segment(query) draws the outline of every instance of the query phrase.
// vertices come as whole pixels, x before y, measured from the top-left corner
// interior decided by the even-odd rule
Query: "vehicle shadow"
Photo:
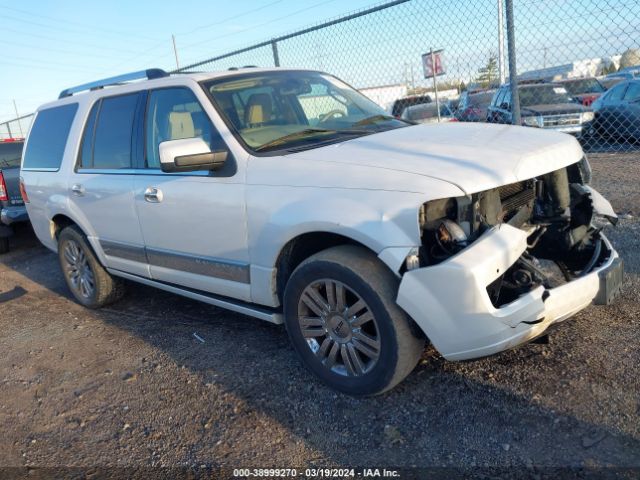
[[[574,404],[557,409],[558,389],[566,388],[570,380],[557,375],[560,365],[551,365],[551,370],[542,375],[538,367],[549,368],[543,345],[530,345],[483,360],[461,363],[446,362],[430,347],[412,374],[395,389],[379,397],[359,399],[339,394],[323,385],[304,369],[293,351],[283,328],[144,287],[132,286],[133,291],[123,302],[95,314],[102,320],[144,340],[171,357],[173,361],[197,374],[204,384],[214,382],[255,410],[275,420],[307,446],[322,453],[322,457],[309,463],[320,465],[454,466],[526,466],[536,465],[571,467],[616,465],[639,467],[640,440],[608,425],[583,420],[572,411]],[[564,354],[572,351],[580,340],[578,335],[566,335],[554,348],[562,349]],[[574,368],[564,357],[561,368]]]
[[[288,432],[288,437],[319,454],[305,460],[308,465],[380,466],[409,467],[413,466],[517,467],[535,470],[544,467],[566,467],[577,468],[611,466],[640,468],[640,439],[619,424],[593,414],[593,410],[614,408],[600,396],[584,397],[582,388],[573,390],[573,381],[586,375],[586,384],[597,387],[600,374],[592,372],[582,358],[590,353],[581,344],[587,341],[582,331],[590,322],[585,313],[558,329],[562,338],[556,346],[530,345],[486,359],[460,363],[446,362],[430,348],[412,374],[394,390],[375,398],[357,399],[338,394],[321,384],[304,369],[290,347],[284,328],[140,285],[129,284],[128,295],[118,303],[98,311],[86,311],[86,316],[117,328],[141,340],[196,376],[202,385],[216,385],[215,396],[225,392],[245,405],[238,415],[221,415],[215,429],[203,434],[203,440],[190,451],[197,462],[209,463],[218,456],[215,439],[236,427],[239,416],[256,414],[267,416]],[[26,263],[18,256],[6,264],[19,273],[54,292],[68,297],[54,253]],[[278,459],[287,458],[286,446],[275,446],[274,459],[255,457],[258,466],[282,467]],[[206,416],[208,398],[202,397],[203,411],[189,413]],[[249,428],[261,428],[258,423]]]

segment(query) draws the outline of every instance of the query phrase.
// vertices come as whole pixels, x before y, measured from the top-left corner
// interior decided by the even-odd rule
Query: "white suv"
[[[587,185],[590,171],[578,142],[569,135],[521,127],[475,124],[413,125],[386,115],[379,107],[337,78],[314,70],[244,69],[214,73],[168,75],[160,70],[149,70],[64,90],[57,101],[40,107],[28,137],[22,168],[22,189],[35,232],[45,245],[58,253],[64,276],[77,301],[92,309],[120,298],[124,278],[286,326],[293,346],[306,366],[331,387],[353,395],[373,395],[393,387],[415,367],[427,339],[446,359],[463,360],[496,353],[540,336],[551,325],[567,318],[592,303],[609,303],[622,283],[622,263],[601,231],[604,216],[615,222],[615,214],[605,199]]]

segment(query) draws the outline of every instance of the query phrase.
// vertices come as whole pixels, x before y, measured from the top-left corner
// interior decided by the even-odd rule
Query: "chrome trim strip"
[[[159,169],[143,169],[137,168],[115,169],[102,169],[78,168],[75,173],[78,174],[98,174],[121,175],[138,175],[161,176],[190,176],[205,177],[218,178],[220,177],[215,177],[208,171],[182,172],[178,172],[166,173]]]
[[[99,241],[105,255],[122,258],[124,259],[142,263],[148,263],[148,262],[144,247],[107,240],[101,239]]]
[[[281,313],[270,311],[269,309],[259,306],[202,292],[190,290],[171,285],[113,269],[107,268],[107,271],[113,275],[117,276],[170,292],[179,295],[206,303],[235,312],[250,316],[276,324],[283,324],[283,317]]]
[[[58,167],[59,168],[53,167],[21,167],[21,171],[42,172],[57,172],[61,169]]]
[[[212,277],[248,284],[250,283],[250,269],[249,264],[211,257],[202,257],[171,251],[150,248],[146,248],[146,254],[150,265]]]

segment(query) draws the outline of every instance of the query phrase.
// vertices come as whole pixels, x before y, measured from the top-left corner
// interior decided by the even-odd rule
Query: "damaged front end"
[[[486,356],[514,347],[542,335],[551,324],[565,320],[592,303],[607,304],[619,293],[622,282],[622,261],[601,231],[606,221],[616,222],[615,214],[607,201],[587,185],[587,165],[585,161],[538,177],[467,196],[429,202],[419,210],[422,241],[419,253],[408,257],[398,291],[397,303],[421,328],[434,346],[448,360],[462,360]]]
[[[609,204],[594,190],[588,186],[591,171],[585,157],[582,161],[539,177],[503,186],[464,197],[444,199],[429,202],[420,209],[420,223],[422,234],[422,247],[420,251],[420,266],[436,265],[469,246],[487,230],[507,224],[527,232],[527,248],[513,265],[486,287],[493,306],[499,308],[541,285],[550,290],[587,274],[607,260],[611,253],[604,245],[601,232],[607,220],[614,224],[618,221]]]

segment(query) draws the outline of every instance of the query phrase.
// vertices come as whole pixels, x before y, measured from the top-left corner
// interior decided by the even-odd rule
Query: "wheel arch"
[[[276,274],[275,280],[276,294],[281,305],[286,285],[294,270],[305,260],[311,256],[323,250],[340,245],[353,245],[362,247],[376,256],[378,255],[371,247],[349,236],[328,231],[313,231],[302,233],[292,238],[283,246],[278,255],[274,266]]]

